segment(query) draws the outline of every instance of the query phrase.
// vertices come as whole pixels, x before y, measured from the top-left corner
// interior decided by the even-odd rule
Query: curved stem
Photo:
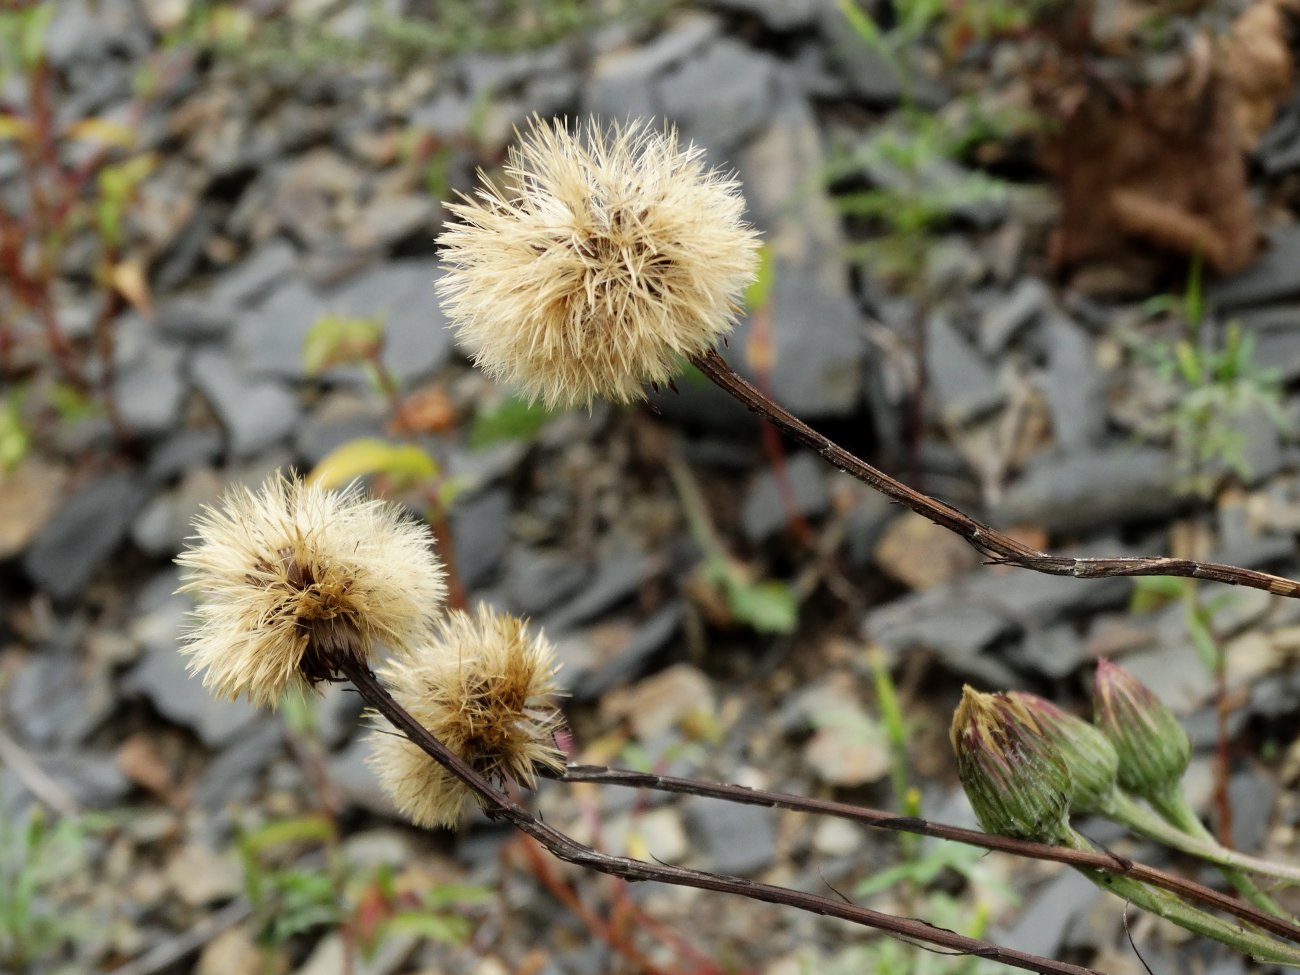
[[[1155,890],[1129,877],[1102,874],[1089,869],[1079,870],[1095,884],[1124,898],[1140,908],[1170,921],[1186,929],[1221,942],[1255,959],[1300,967],[1300,948],[1269,938],[1257,931],[1234,925],[1188,904],[1168,892]],[[1071,829],[1063,841],[1080,849],[1092,849],[1092,844]]]
[[[1153,797],[1149,800],[1155,809],[1176,827],[1203,843],[1217,845],[1215,838],[1202,824],[1199,817],[1188,803],[1180,786],[1176,786],[1166,794]],[[1241,895],[1262,909],[1280,917],[1287,916],[1277,904],[1255,884],[1251,878],[1240,870],[1232,867],[1219,866],[1223,875]]]
[[[1229,914],[1300,945],[1300,926],[1259,910],[1241,900],[1176,875],[1092,847],[1062,846],[1000,836],[844,803],[734,785],[589,765],[570,765],[550,776],[565,782],[585,782],[701,796],[741,804],[786,809],[845,819],[871,827],[934,837],[1022,857],[1059,862],[1103,873],[1124,876],[1183,896]]]
[[[352,682],[365,700],[437,763],[461,780],[478,798],[489,818],[503,819],[544,846],[553,855],[566,862],[632,881],[653,881],[735,895],[849,921],[889,933],[898,938],[923,943],[1046,975],[1103,975],[1097,971],[981,941],[914,919],[897,917],[839,900],[740,878],[601,853],[536,818],[438,740],[395,701],[364,662],[344,654],[338,671]]]
[[[1300,581],[1235,566],[1166,557],[1076,558],[1050,555],[1033,548],[974,519],[950,505],[915,490],[875,468],[816,431],[768,397],[733,370],[717,351],[712,349],[690,360],[704,375],[751,410],[767,419],[796,441],[818,452],[834,467],[850,475],[938,525],[962,537],[995,564],[1010,564],[1046,574],[1079,578],[1162,575],[1205,579],[1262,590],[1287,597],[1300,597]]]
[[[1117,790],[1114,804],[1103,814],[1138,834],[1209,863],[1220,866],[1233,867],[1286,882],[1289,885],[1300,885],[1300,868],[1255,857],[1221,846],[1214,839],[1200,840],[1177,828],[1127,794]]]

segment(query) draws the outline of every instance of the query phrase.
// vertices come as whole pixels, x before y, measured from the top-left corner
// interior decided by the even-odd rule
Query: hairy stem
[[[447,748],[394,700],[365,664],[345,654],[339,662],[339,672],[354,684],[364,699],[431,758],[463,782],[480,801],[488,817],[504,820],[539,843],[560,860],[631,881],[650,881],[738,895],[763,902],[787,906],[877,929],[899,938],[931,945],[953,952],[983,958],[1042,975],[1102,975],[1094,970],[1007,948],[952,932],[919,920],[893,916],[840,900],[734,877],[600,853],[536,818]]]
[[[1092,847],[1064,846],[1006,837],[844,803],[734,785],[589,765],[570,765],[553,777],[566,782],[586,782],[700,796],[743,804],[785,809],[845,819],[870,827],[933,837],[1027,858],[1059,862],[1101,873],[1127,877],[1184,896],[1231,915],[1300,945],[1300,926],[1259,910],[1235,898],[1176,875]],[[1177,832],[1165,825],[1165,832]]]
[[[1091,578],[1158,575],[1208,579],[1233,585],[1259,589],[1282,596],[1300,597],[1300,582],[1267,573],[1234,566],[1168,557],[1073,558],[1043,553],[968,516],[955,507],[917,491],[872,466],[808,426],[736,373],[715,349],[692,357],[692,362],[709,379],[754,412],[769,420],[794,440],[814,450],[836,468],[852,476],[904,506],[965,539],[994,564],[1009,564],[1051,575]]]

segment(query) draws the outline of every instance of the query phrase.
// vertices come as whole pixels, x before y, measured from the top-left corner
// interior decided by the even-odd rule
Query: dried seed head
[[[486,179],[475,195],[449,207],[458,219],[439,237],[447,272],[438,283],[444,309],[478,365],[493,377],[515,383],[529,398],[547,403],[589,405],[597,396],[624,403],[644,398],[643,383],[665,383],[675,375],[679,359],[707,351],[733,327],[741,293],[756,274],[758,239],[743,219],[744,204],[737,181],[706,167],[702,148],[679,146],[675,130],[657,134],[640,122],[604,130],[592,119],[581,140],[557,122],[535,118],[518,146],[511,149],[502,187]]]
[[[452,610],[441,622],[433,641],[412,654],[393,659],[379,671],[395,700],[447,747],[490,779],[514,781],[531,788],[536,785],[536,766],[563,768],[563,758],[554,738],[563,723],[556,705],[555,665],[550,644],[540,634],[531,636],[524,620],[480,606],[476,614]],[[472,794],[467,787],[406,738],[378,728],[372,736],[372,766],[397,808],[417,825],[456,827]]]
[[[1120,786],[1138,796],[1148,798],[1164,795],[1177,786],[1189,764],[1191,751],[1189,739],[1177,718],[1149,689],[1123,668],[1103,658],[1098,660],[1094,688],[1094,721],[1114,746],[1118,756],[1118,775]]]
[[[1039,696],[1012,690],[1006,696],[1027,711],[1041,730],[1044,737],[1069,769],[1072,783],[1070,812],[1085,814],[1106,814],[1112,809],[1117,782],[1118,757],[1114,747],[1106,736],[1092,724],[1063,710]]]
[[[1070,772],[1060,757],[1048,746],[1034,718],[1022,704],[1003,695],[979,693],[967,686],[953,719],[949,735],[956,757],[959,777],[979,821],[986,831],[1008,836],[1054,842],[1068,832],[1068,809],[1072,786]]]
[[[369,660],[377,643],[402,650],[425,640],[446,593],[442,568],[433,553],[427,527],[406,517],[399,506],[363,496],[356,490],[332,492],[275,474],[256,492],[242,485],[232,487],[215,507],[207,508],[196,521],[196,534],[176,561],[183,567],[181,591],[198,593],[202,600],[180,650],[190,656],[190,671],[203,671],[205,685],[232,699],[244,695],[255,704],[275,706],[287,688],[306,688],[336,675],[341,654]]]

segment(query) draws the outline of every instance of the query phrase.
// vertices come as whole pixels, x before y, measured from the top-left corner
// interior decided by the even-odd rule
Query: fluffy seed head
[[[1058,754],[1048,746],[1035,719],[1022,704],[1002,694],[979,693],[967,686],[953,719],[949,737],[956,757],[959,777],[979,821],[986,831],[1007,836],[1053,842],[1068,832],[1068,810],[1072,787],[1070,772]]]
[[[425,640],[445,594],[443,571],[432,551],[428,530],[387,501],[365,498],[356,488],[336,493],[275,474],[256,491],[237,485],[196,520],[196,534],[176,561],[183,567],[181,591],[197,592],[202,599],[181,648],[190,658],[190,671],[204,671],[204,684],[232,699],[244,694],[255,704],[275,706],[286,689],[309,687],[336,674],[340,654],[368,660],[379,642],[402,650]]]
[[[678,359],[706,351],[734,326],[740,293],[755,276],[758,236],[742,219],[744,206],[737,181],[706,166],[700,147],[679,147],[675,130],[659,134],[638,123],[604,130],[592,119],[580,139],[555,121],[535,119],[517,147],[511,148],[502,186],[485,178],[477,194],[449,207],[458,219],[439,238],[447,271],[438,284],[445,311],[478,365],[493,377],[516,384],[529,398],[547,403],[589,405],[597,396],[625,403],[644,398],[643,383],[666,383],[676,373]]]
[[[413,654],[395,657],[379,671],[394,698],[442,743],[490,779],[515,781],[530,788],[536,785],[537,765],[561,769],[564,760],[554,738],[563,721],[556,707],[555,665],[550,644],[540,634],[531,635],[524,620],[480,606],[476,614],[454,610],[444,617],[433,640]],[[371,764],[397,809],[419,826],[457,826],[472,792],[405,737],[377,728],[372,738]]]
[[[1095,723],[1113,744],[1118,756],[1118,779],[1123,788],[1142,798],[1161,797],[1177,787],[1189,764],[1191,749],[1188,737],[1177,718],[1152,691],[1125,669],[1102,657],[1097,664],[1093,697]]]

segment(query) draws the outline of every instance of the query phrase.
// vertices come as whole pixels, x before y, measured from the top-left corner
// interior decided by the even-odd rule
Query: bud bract
[[[1065,711],[1039,696],[1012,690],[1007,697],[1024,707],[1040,728],[1044,737],[1069,770],[1072,783],[1070,810],[1074,813],[1109,813],[1113,807],[1119,760],[1115,748],[1103,732],[1088,722]]]
[[[979,821],[986,831],[1007,836],[1053,842],[1069,831],[1067,816],[1072,788],[1070,772],[1060,757],[1051,749],[1036,722],[1023,705],[1003,695],[979,693],[967,686],[953,719],[949,735],[956,757],[959,777]]]
[[[1118,775],[1120,786],[1138,796],[1148,798],[1164,795],[1177,786],[1187,768],[1190,758],[1190,742],[1179,721],[1154,693],[1123,668],[1104,659],[1099,659],[1097,667],[1094,690],[1095,723],[1113,744],[1119,758]]]

